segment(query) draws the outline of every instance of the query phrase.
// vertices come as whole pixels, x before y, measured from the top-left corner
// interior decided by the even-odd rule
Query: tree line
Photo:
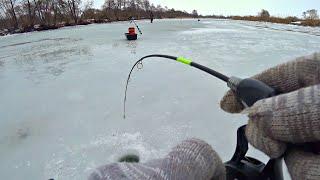
[[[183,11],[179,11],[158,5],[154,5],[147,0],[106,0],[100,9],[93,8],[93,1],[73,0],[0,0],[0,29],[8,31],[11,33],[23,31],[24,32],[40,29],[51,29],[58,28],[62,26],[68,26],[80,24],[99,23],[114,21],[120,21],[127,20],[131,17],[135,17],[137,19],[150,18],[150,16],[157,18],[193,17],[193,15]]]
[[[167,6],[163,7],[160,5],[155,6],[155,5],[149,2],[149,0],[106,0],[105,2],[100,10],[96,9],[88,9],[83,15],[84,18],[89,19],[93,19],[106,18],[112,21],[116,21],[127,20],[131,17],[135,17],[136,19],[140,19],[149,18],[152,16],[156,18],[166,18],[187,17],[191,17],[191,15],[185,11],[178,11],[174,9],[169,9]]]
[[[195,9],[190,13],[173,9],[159,5],[155,5],[149,2],[149,0],[106,0],[101,8],[97,9],[93,7],[93,1],[77,0],[0,0],[0,35],[11,33],[27,32],[37,30],[41,30],[54,29],[66,26],[80,25],[84,25],[92,23],[102,23],[116,21],[122,21],[130,19],[130,17],[134,17],[137,19],[160,18],[199,18],[197,17],[208,18],[233,19],[238,20],[261,21],[289,24],[297,21],[301,21],[301,25],[316,26],[320,26],[319,16],[317,10],[313,9],[303,12],[302,15],[303,19],[295,17],[289,17],[283,18],[270,16],[269,12],[263,9],[257,16],[225,16],[221,15],[201,16]]]
[[[283,17],[277,17],[271,16],[269,12],[267,10],[263,9],[257,14],[259,15],[255,16],[231,16],[226,18],[228,18],[236,20],[258,21],[268,22],[286,24],[293,24],[307,26],[320,26],[320,21],[318,13],[316,9],[314,9],[308,10],[302,13],[302,18],[299,18],[294,16],[290,16],[282,18]]]
[[[78,23],[81,13],[81,0],[0,0],[0,13],[1,29],[6,28],[12,30],[16,30],[20,28],[33,28],[34,24],[45,25],[57,25],[57,23],[64,21],[67,22],[73,21],[74,23]]]

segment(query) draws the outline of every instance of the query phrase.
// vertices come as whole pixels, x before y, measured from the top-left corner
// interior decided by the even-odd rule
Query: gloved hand
[[[276,158],[283,155],[290,174],[293,179],[320,179],[320,155],[305,151],[303,149],[290,146],[287,144],[296,144],[314,142],[320,141],[320,53],[309,56],[302,57],[284,64],[272,68],[252,77],[265,83],[271,87],[276,89],[281,95],[258,101],[250,108],[245,111],[249,112],[249,121],[246,130],[246,135],[248,140],[253,146],[262,151],[272,158]],[[232,91],[228,91],[221,101],[221,108],[226,111],[232,113],[238,113],[242,111],[244,107],[236,98]]]
[[[99,167],[98,169],[89,176],[89,180],[134,180],[155,179],[178,180],[194,180],[198,179],[205,180],[221,180],[225,179],[225,169],[223,164],[216,152],[212,149],[210,145],[203,141],[196,139],[191,139],[183,142],[174,148],[172,150],[165,158],[151,161],[146,163],[115,163]]]

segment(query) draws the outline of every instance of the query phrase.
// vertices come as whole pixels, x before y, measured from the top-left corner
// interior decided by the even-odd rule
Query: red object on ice
[[[128,30],[129,34],[132,35],[136,34],[135,29],[134,27],[129,27]]]
[[[135,28],[133,27],[129,27],[128,29],[128,33],[125,33],[125,35],[128,41],[129,40],[136,40],[137,39],[137,35],[135,31]]]

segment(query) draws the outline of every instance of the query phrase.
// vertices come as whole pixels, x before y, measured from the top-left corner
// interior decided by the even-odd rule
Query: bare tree
[[[143,9],[143,2],[140,0],[135,0],[135,6],[137,10],[139,10]]]
[[[157,4],[156,10],[160,12],[164,12],[164,10],[160,4],[158,6]]]
[[[13,24],[14,29],[17,29],[19,25],[18,24],[18,19],[17,17],[15,7],[16,9],[16,0],[0,0],[0,4],[1,8],[2,9],[4,10],[6,15],[7,15],[8,19],[11,19],[12,20],[11,24]]]
[[[319,19],[319,16],[317,10],[313,9],[309,10],[305,11],[307,12],[303,12],[303,15],[304,19],[314,20]]]
[[[94,9],[93,6],[93,1],[90,1],[86,3],[83,10],[82,17],[85,19],[95,19],[97,16],[98,10]]]
[[[7,12],[4,5],[2,0],[0,0],[0,15],[2,19],[7,19],[8,18],[7,13]]]
[[[113,18],[115,14],[114,15],[115,4],[115,0],[105,0],[103,7],[104,10],[107,18],[110,19],[112,19]]]
[[[136,8],[136,0],[130,0],[129,3],[129,7],[131,10],[135,10]]]
[[[81,4],[81,0],[67,0],[67,2],[68,12],[70,16],[73,20],[76,25],[78,23],[81,12],[80,6]]]
[[[26,1],[28,12],[29,22],[32,27],[34,24],[33,16],[32,12],[32,8],[31,10],[32,6],[30,2],[30,0],[28,0]]]
[[[86,11],[90,9],[94,9],[93,8],[94,3],[93,0],[90,0],[86,2],[85,1],[83,11]]]
[[[34,1],[35,9],[35,14],[37,14],[38,21],[39,23],[44,25],[45,23],[46,25],[50,24],[51,11],[50,10],[50,0],[32,0]]]
[[[156,9],[155,5],[152,3],[150,7],[151,12],[152,11],[155,11]]]
[[[1,34],[1,29],[6,29],[7,27],[7,22],[6,24],[7,20],[6,22],[7,17],[6,17],[5,13],[1,7],[0,5],[0,32]]]
[[[143,2],[143,6],[145,11],[149,11],[150,9],[150,4],[149,0],[144,0]]]
[[[116,20],[120,20],[120,16],[119,18],[121,12],[122,6],[122,0],[115,0],[114,3],[114,12],[113,10],[114,14],[115,18],[116,16]]]
[[[267,10],[263,9],[262,8],[261,13],[260,11],[258,15],[261,19],[266,20],[270,18],[270,14]]]

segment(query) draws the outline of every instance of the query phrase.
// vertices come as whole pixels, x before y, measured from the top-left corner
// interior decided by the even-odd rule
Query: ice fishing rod
[[[136,23],[133,17],[132,18],[130,22],[133,22],[137,28],[140,34],[142,35],[142,33],[139,27]]]
[[[251,157],[247,157],[246,154],[248,150],[248,143],[247,139],[245,135],[245,130],[246,126],[243,126],[238,129],[237,136],[237,144],[235,152],[231,160],[225,163],[226,170],[227,174],[227,180],[232,180],[236,179],[243,180],[252,180],[256,179],[267,180],[283,180],[282,167],[282,162],[281,158],[275,159],[270,159],[268,163],[265,164],[258,160]],[[260,81],[250,78],[242,79],[235,77],[229,77],[214,70],[202,65],[192,61],[183,57],[178,57],[166,55],[155,54],[143,57],[135,63],[131,69],[129,74],[127,80],[125,91],[124,104],[124,119],[126,114],[126,105],[128,85],[133,71],[136,66],[141,66],[144,59],[155,57],[170,59],[193,67],[205,72],[227,83],[228,87],[230,87],[245,107],[249,107],[253,105],[256,101],[276,95],[276,91],[264,83]]]
[[[270,97],[276,95],[276,91],[264,83],[260,81],[250,78],[242,79],[235,77],[229,77],[214,70],[202,65],[192,61],[183,57],[179,57],[157,54],[149,55],[142,58],[135,63],[129,73],[126,86],[125,92],[123,114],[124,112],[124,119],[126,115],[126,105],[128,85],[131,75],[135,67],[142,63],[143,60],[148,58],[155,57],[170,59],[187,65],[191,66],[207,73],[227,83],[228,87],[230,87],[236,94],[236,95],[245,107],[249,107],[253,105],[256,101]]]

